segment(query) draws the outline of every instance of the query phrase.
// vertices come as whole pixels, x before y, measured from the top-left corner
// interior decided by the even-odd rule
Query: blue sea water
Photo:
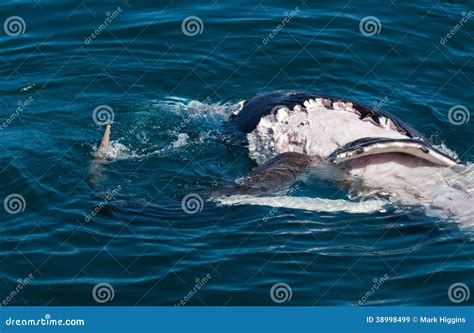
[[[450,122],[448,111],[457,104],[474,110],[473,58],[474,20],[469,18],[473,5],[468,1],[447,2],[419,1],[192,1],[8,1],[0,3],[0,74],[0,198],[3,203],[10,194],[18,195],[14,214],[0,208],[0,297],[10,305],[98,305],[103,300],[112,305],[278,305],[270,295],[275,284],[284,283],[284,305],[351,305],[361,299],[365,305],[454,305],[447,292],[454,283],[464,283],[472,290],[474,247],[471,233],[452,222],[439,220],[419,214],[401,214],[391,211],[374,214],[327,213],[251,206],[221,206],[203,199],[203,209],[191,215],[182,208],[182,199],[190,194],[202,194],[248,173],[255,166],[246,147],[228,137],[222,127],[235,104],[260,92],[282,89],[306,90],[352,99],[381,108],[407,121],[433,139],[450,147],[465,162],[473,162],[474,121]],[[97,109],[114,116],[112,135],[113,156],[103,163],[93,163],[94,154],[105,127],[96,124]],[[302,185],[301,192],[318,197],[347,198],[347,194],[333,185],[316,182]],[[375,30],[360,25],[370,16]],[[5,23],[15,15],[18,30]],[[102,299],[97,297],[97,288],[107,286]],[[464,18],[468,18],[460,29],[452,30]],[[473,304],[473,297],[459,304]]]

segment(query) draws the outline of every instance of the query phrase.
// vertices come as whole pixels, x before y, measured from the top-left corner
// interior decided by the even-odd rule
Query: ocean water
[[[473,59],[474,9],[468,0],[452,3],[425,1],[274,1],[37,1],[6,1],[0,4],[0,43],[0,199],[5,205],[0,207],[0,297],[5,305],[323,305],[349,306],[359,301],[364,305],[472,305],[474,297],[466,298],[473,281],[474,242],[471,232],[450,221],[432,218],[416,212],[402,213],[391,210],[371,214],[327,213],[260,206],[223,206],[207,201],[206,193],[246,174],[256,166],[244,143],[224,132],[224,123],[238,102],[261,92],[282,89],[307,90],[356,100],[392,113],[405,120],[439,144],[445,144],[467,163],[473,161],[474,121],[467,119],[474,99]],[[312,180],[299,184],[298,194],[347,200],[347,193],[332,185]],[[106,162],[94,163],[94,154],[105,127],[98,123],[113,116],[112,149]],[[462,282],[461,295],[453,300],[452,289]],[[455,106],[460,118],[449,112]]]

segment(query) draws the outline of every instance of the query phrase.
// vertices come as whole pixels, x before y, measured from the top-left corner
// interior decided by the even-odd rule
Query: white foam
[[[106,159],[113,160],[121,160],[134,159],[139,157],[139,155],[130,148],[116,140],[112,141],[110,141],[109,146],[107,150],[103,151],[103,155]]]
[[[188,140],[189,138],[188,134],[184,133],[180,133],[179,132],[178,137],[172,144],[171,147],[176,149],[184,146],[188,144]]]
[[[163,148],[156,149],[144,130],[140,130],[133,134],[134,131],[129,130],[127,134],[132,134],[144,147],[138,148],[130,146],[127,142],[127,137],[120,138],[110,141],[110,145],[108,150],[104,152],[104,157],[109,160],[113,161],[117,160],[140,159],[146,158],[152,156],[165,156],[175,153],[180,149],[192,143],[189,134],[182,131],[189,128],[196,129],[200,136],[193,142],[198,143],[203,143],[209,139],[216,138],[215,129],[220,128],[224,120],[234,111],[241,109],[243,102],[235,103],[210,103],[206,101],[202,101],[191,100],[175,96],[169,96],[162,100],[151,101],[154,104],[148,104],[143,112],[149,113],[160,112],[164,112],[167,117],[176,117],[180,120],[179,125],[162,132],[169,136],[169,145]],[[97,146],[93,146],[93,151],[97,151]],[[141,116],[141,120],[149,118]],[[155,131],[157,125],[153,122]],[[150,122],[148,121],[144,126]]]
[[[241,102],[236,103],[228,102],[217,102],[211,103],[209,98],[203,101],[193,100],[175,96],[168,96],[162,100],[153,101],[152,109],[157,109],[160,111],[171,112],[187,120],[204,120],[204,123],[208,122],[221,121],[227,119],[230,114],[238,112],[241,110],[243,103]]]
[[[189,135],[185,133],[179,133],[175,141],[171,142],[167,147],[161,149],[157,149],[153,151],[145,153],[139,149],[130,147],[120,142],[120,140],[114,140],[110,141],[108,149],[102,152],[102,157],[110,161],[130,160],[146,158],[152,156],[164,156],[175,153],[180,149],[185,146],[189,144]],[[97,145],[93,147],[94,153],[97,149]]]

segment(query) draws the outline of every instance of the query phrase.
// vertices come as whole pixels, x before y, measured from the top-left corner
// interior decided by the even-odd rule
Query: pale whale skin
[[[322,158],[329,158],[334,162],[347,160],[356,156],[350,153],[351,149],[359,154],[365,151],[365,155],[373,154],[377,152],[396,152],[412,154],[436,164],[453,166],[458,163],[450,156],[432,146],[428,139],[415,129],[394,116],[383,111],[371,108],[362,104],[346,100],[305,92],[290,92],[279,91],[258,95],[243,104],[242,110],[238,114],[231,116],[230,121],[238,130],[249,134],[250,149],[259,150],[261,145],[266,143],[272,145],[286,143],[287,147],[275,147],[275,155],[289,151],[298,152]],[[270,117],[278,116],[278,109],[285,107],[291,113],[299,116],[287,117],[287,124],[292,117],[293,123],[288,126],[282,126],[277,122],[272,123],[268,121]],[[286,132],[289,137],[284,143],[281,135],[271,142],[257,141],[258,137],[251,134],[260,131],[260,137],[263,138],[279,128],[276,127],[286,127],[280,129],[281,133]],[[302,122],[312,122],[311,126],[304,126]],[[256,157],[257,161],[261,162],[267,158]],[[301,140],[295,146],[291,141]],[[321,100],[324,106],[314,102]],[[383,141],[385,143],[376,145],[374,143]],[[311,118],[309,114],[312,109],[320,112],[311,112]],[[358,145],[357,150],[354,143]]]
[[[264,192],[278,187],[279,183],[288,183],[297,178],[296,168],[303,173],[323,162],[327,165],[331,164],[342,172],[332,173],[338,176],[331,180],[339,184],[344,183],[351,197],[385,196],[389,198],[392,204],[401,207],[419,206],[423,208],[426,215],[444,218],[461,219],[465,226],[474,224],[474,201],[472,191],[474,176],[472,166],[459,164],[449,152],[433,146],[430,141],[414,128],[388,113],[353,102],[306,92],[283,92],[279,91],[259,95],[244,103],[240,112],[229,119],[230,123],[246,135],[250,155],[261,166],[237,186],[239,193],[258,193],[259,187]],[[380,148],[393,142],[401,146],[397,149],[366,156],[364,154],[351,160],[342,160],[338,165],[334,164],[336,153],[349,151],[354,147],[359,149],[368,142],[371,147],[381,142]],[[433,154],[433,160],[422,159],[427,149]],[[292,159],[296,161],[296,166],[288,167]],[[288,110],[279,111],[284,105]],[[409,150],[403,145],[412,145]],[[440,164],[432,163],[438,159]],[[286,176],[285,167],[289,170]],[[305,158],[297,154],[310,157]]]
[[[423,138],[424,136],[415,129],[399,120],[399,119],[380,110],[376,110],[360,103],[343,99],[308,92],[292,91],[276,91],[258,95],[245,102],[241,111],[236,115],[231,116],[230,121],[241,131],[247,133],[251,132],[256,128],[262,117],[269,115],[276,106],[285,106],[292,110],[297,105],[303,105],[304,102],[310,99],[322,98],[333,101],[351,102],[356,110],[360,112],[363,117],[371,117],[375,119],[382,117],[387,117],[392,119],[400,128],[404,130],[406,135],[411,138]]]

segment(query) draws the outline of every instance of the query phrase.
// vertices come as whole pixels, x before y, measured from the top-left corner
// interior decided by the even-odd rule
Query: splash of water
[[[147,158],[153,156],[165,156],[175,154],[185,147],[191,144],[200,144],[207,140],[215,139],[216,135],[212,133],[216,128],[220,128],[229,115],[239,105],[231,103],[210,103],[187,99],[174,96],[170,96],[163,100],[153,102],[153,104],[143,107],[147,116],[158,113],[167,119],[167,123],[177,123],[171,128],[167,128],[164,131],[156,125],[152,128],[153,131],[165,136],[164,140],[170,143],[158,148],[151,138],[153,133],[147,133],[150,129],[147,122],[141,123],[149,117],[141,117],[136,121],[141,124],[135,125],[131,122],[130,127],[137,126],[146,126],[144,128],[133,131],[132,129],[128,130],[126,135],[118,138],[114,138],[110,143],[109,149],[104,153],[106,158],[110,161],[130,160]],[[136,139],[140,146],[132,144],[131,139]],[[197,133],[197,138],[192,139],[195,133]],[[94,152],[98,146],[92,146]],[[157,121],[151,121],[153,124]]]

